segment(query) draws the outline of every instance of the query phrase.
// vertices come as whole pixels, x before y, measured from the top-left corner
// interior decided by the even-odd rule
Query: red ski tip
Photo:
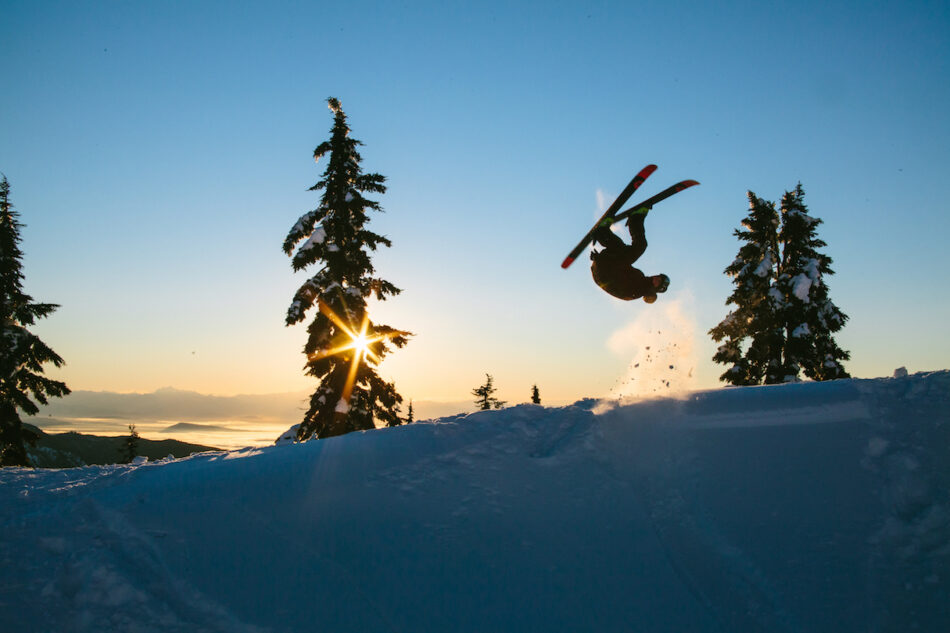
[[[565,269],[569,267],[573,262],[575,258],[569,257],[567,257],[560,266]]]

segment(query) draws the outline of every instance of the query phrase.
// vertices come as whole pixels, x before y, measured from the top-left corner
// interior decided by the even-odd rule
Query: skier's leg
[[[644,222],[647,213],[638,213],[630,216],[626,223],[631,235],[631,244],[629,248],[631,263],[636,261],[645,251],[648,245],[646,240]]]
[[[605,247],[605,249],[616,249],[626,246],[622,239],[612,231],[611,231],[609,226],[600,226],[595,232],[592,237],[595,242]]]

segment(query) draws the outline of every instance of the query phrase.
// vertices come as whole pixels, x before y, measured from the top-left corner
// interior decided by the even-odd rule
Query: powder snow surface
[[[559,410],[527,405],[296,445],[203,455],[176,461],[52,471],[5,469],[0,472],[0,630],[41,632],[460,631],[815,632],[947,630],[950,609],[950,371],[894,378],[717,390],[612,407],[586,401]]]

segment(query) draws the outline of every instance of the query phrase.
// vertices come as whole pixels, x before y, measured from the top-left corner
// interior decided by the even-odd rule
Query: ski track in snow
[[[717,390],[624,404],[583,401],[562,410],[526,405],[297,445],[221,453],[136,465],[44,471],[14,468],[0,470],[0,605],[10,630],[81,632],[362,630],[369,631],[860,631],[938,630],[950,617],[950,371],[894,378]]]

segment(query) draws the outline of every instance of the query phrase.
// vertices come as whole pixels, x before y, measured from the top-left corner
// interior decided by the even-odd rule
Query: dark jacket
[[[656,290],[651,279],[632,265],[639,255],[633,247],[624,245],[623,248],[612,247],[594,255],[591,269],[594,280],[603,290],[615,297],[627,301],[636,299],[646,296],[656,296]]]

